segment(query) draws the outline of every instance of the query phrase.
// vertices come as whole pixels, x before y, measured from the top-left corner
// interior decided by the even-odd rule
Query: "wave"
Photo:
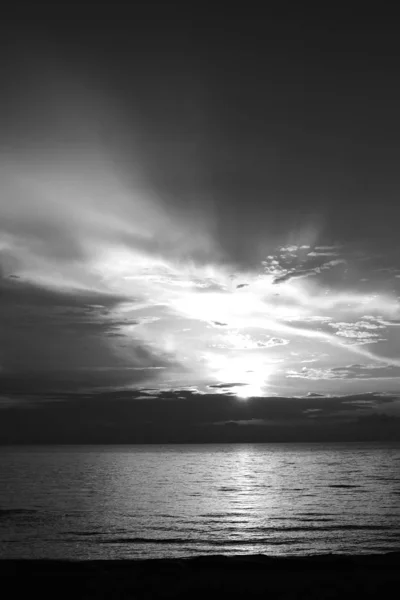
[[[38,513],[38,510],[18,508],[20,509],[0,509],[0,517],[5,517],[17,515],[33,515]]]
[[[236,517],[244,517],[249,516],[247,512],[242,511],[240,512],[232,512],[212,513],[199,514],[200,517],[209,518],[215,518]]]
[[[105,535],[105,532],[99,532],[95,531],[83,532],[72,531],[68,531],[63,533],[66,535],[72,535],[82,537],[87,537],[96,536]]]
[[[344,489],[351,488],[357,488],[361,487],[360,485],[352,484],[329,484],[325,487],[334,488],[346,488]]]
[[[308,527],[295,526],[295,527],[280,528],[266,527],[248,528],[247,531],[277,532],[281,533],[290,532],[298,532],[321,531],[389,531],[400,530],[400,528],[395,528],[388,525],[367,525],[346,524],[340,525]]]
[[[191,545],[200,546],[198,545],[219,546],[224,547],[222,546],[265,545],[283,545],[292,544],[294,541],[282,540],[266,540],[247,538],[249,539],[225,540],[193,539],[181,538],[151,538],[136,537],[132,538],[118,538],[111,540],[103,540],[98,543],[105,544],[164,544],[171,545],[176,544],[184,546]],[[296,544],[301,542],[296,540]]]

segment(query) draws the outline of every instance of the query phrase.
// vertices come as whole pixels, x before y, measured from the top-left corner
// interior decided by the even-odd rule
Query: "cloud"
[[[158,364],[164,365],[167,360],[165,356],[157,356],[130,333],[146,318],[139,316],[135,318],[129,317],[120,309],[126,300],[125,296],[90,290],[70,290],[50,289],[21,280],[4,281],[0,281],[0,363],[6,371],[26,373],[38,370],[43,378],[46,371],[52,373],[79,371],[83,368],[91,369],[110,368],[118,374],[120,367],[127,366],[149,367]],[[88,381],[95,379],[94,374],[86,376]]]
[[[271,348],[275,346],[279,346],[289,344],[289,340],[287,339],[269,336],[260,333],[257,337],[247,334],[243,334],[238,331],[232,330],[229,332],[222,336],[220,341],[212,344],[212,348],[225,348],[246,350],[250,350],[266,348]]]
[[[282,338],[272,337],[266,341],[262,341],[258,344],[262,347],[268,348],[276,346],[286,345],[290,343],[290,340]]]
[[[262,262],[265,272],[273,276],[273,284],[279,284],[294,279],[298,279],[317,276],[324,272],[341,265],[347,265],[347,260],[338,252],[339,248],[334,250],[328,249],[309,251],[308,247],[291,246],[280,248],[276,254],[270,255]],[[327,261],[326,257],[337,257]]]
[[[202,160],[214,156],[215,140],[200,139],[182,115],[168,112],[183,103],[172,101],[168,111],[164,95],[150,94],[146,102],[124,115],[125,102],[94,91],[104,87],[64,72],[62,68],[32,69],[29,55],[25,73],[32,73],[32,84],[19,108],[11,107],[9,138],[2,137],[0,216],[0,365],[17,387],[17,373],[41,386],[48,371],[52,387],[67,387],[66,377],[76,386],[105,385],[140,385],[151,378],[155,387],[184,388],[191,383],[203,392],[210,383],[243,381],[256,395],[305,391],[288,389],[284,370],[300,373],[302,364],[312,356],[315,373],[336,373],[331,369],[356,361],[396,363],[400,350],[395,331],[400,322],[398,291],[394,291],[399,253],[359,242],[336,240],[323,216],[298,218],[296,204],[287,199],[276,209],[240,196],[244,185],[232,186],[232,177],[252,177],[257,151],[245,169],[242,144],[236,157],[239,167],[215,187],[215,175],[224,171],[223,165]],[[161,98],[158,119],[149,108]],[[230,142],[217,156],[235,153]],[[262,188],[253,197],[270,197]],[[199,96],[186,92],[197,107]],[[344,386],[352,378],[341,377]],[[361,287],[361,278],[370,280]]]
[[[208,386],[211,390],[211,388],[222,389],[234,388],[239,386],[243,386],[247,384],[243,383],[239,383],[241,382],[237,383],[227,383],[213,384]]]
[[[363,322],[367,321],[372,322],[369,328],[374,328],[395,327],[400,327],[400,320],[392,319],[385,319],[381,316],[374,316],[368,315],[361,318]]]
[[[371,379],[390,378],[399,379],[400,384],[400,366],[389,365],[387,364],[382,365],[378,364],[352,364],[347,366],[326,368],[313,368],[303,367],[300,371],[292,370],[287,371],[286,376],[290,378],[297,378],[313,380],[324,380],[337,379],[341,380],[356,379]]]
[[[364,321],[357,321],[352,323],[346,322],[335,322],[337,323],[330,322],[328,323],[329,327],[336,329],[336,335],[345,338],[348,343],[361,345],[366,344],[381,342],[385,341],[381,334],[375,332],[372,330],[384,329],[386,325],[374,323],[370,320],[366,320]]]
[[[336,252],[343,248],[343,245],[339,244],[334,245],[316,246],[315,247],[315,251],[319,252],[330,251],[336,251]]]
[[[301,398],[281,397],[251,398],[245,402],[239,401],[230,394],[198,394],[188,391],[145,393],[141,390],[132,390],[78,394],[37,389],[36,400],[30,400],[37,410],[30,410],[21,403],[2,407],[0,423],[0,443],[51,443],[56,440],[60,443],[120,443],[212,441],[241,441],[229,433],[231,425],[239,426],[248,441],[265,441],[272,440],[291,441],[369,439],[387,439],[400,434],[399,421],[393,414],[389,420],[382,411],[387,410],[398,402],[397,396],[370,394],[335,397],[305,397]]]
[[[325,270],[331,269],[339,265],[346,264],[346,261],[342,259],[338,259],[336,260],[332,260],[315,267],[305,268],[300,268],[287,271],[280,275],[275,277],[273,281],[274,284],[277,284],[285,282],[295,278],[302,278],[306,277],[315,276]]]
[[[30,401],[29,397],[20,398],[17,396],[8,396],[0,395],[0,411],[3,409],[8,409],[12,408],[12,409],[24,407],[25,408],[30,408],[34,407],[34,403]],[[1,376],[0,379],[1,381]]]
[[[336,253],[338,252],[330,252],[326,251],[320,252],[312,251],[314,252],[309,252],[308,255],[310,257],[331,257],[339,255]]]
[[[275,425],[278,423],[276,421],[272,421],[265,419],[259,419],[251,418],[253,419],[232,420],[217,422],[214,423],[214,426],[248,426],[252,427],[256,426]]]

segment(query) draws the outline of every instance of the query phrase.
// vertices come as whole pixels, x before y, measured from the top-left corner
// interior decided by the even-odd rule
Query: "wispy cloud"
[[[348,343],[357,344],[367,344],[387,341],[378,333],[372,330],[385,329],[385,326],[381,324],[377,324],[370,321],[357,321],[352,323],[344,322],[329,323],[328,325],[332,328],[336,330],[336,335],[345,338]]]
[[[390,378],[397,379],[400,386],[400,366],[389,365],[363,364],[353,364],[348,366],[327,368],[313,368],[303,367],[300,371],[292,370],[288,370],[286,376],[290,378],[300,378],[314,380],[339,379],[369,379]]]

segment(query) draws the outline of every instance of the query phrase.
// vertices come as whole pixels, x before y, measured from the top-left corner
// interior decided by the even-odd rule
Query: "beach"
[[[32,560],[0,560],[0,574],[2,590],[7,590],[6,596],[16,598],[37,597],[42,599],[59,598],[188,598],[196,597],[217,598],[326,598],[392,598],[400,585],[400,552],[366,555],[326,555],[303,557],[271,557],[263,555],[241,556],[203,556],[182,559],[70,561]]]

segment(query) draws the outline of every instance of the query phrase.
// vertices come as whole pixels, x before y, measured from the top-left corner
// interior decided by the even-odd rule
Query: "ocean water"
[[[400,549],[400,444],[254,444],[232,445],[203,445],[0,448],[0,557],[91,559],[182,557],[209,554],[249,554],[290,555],[383,552]]]

